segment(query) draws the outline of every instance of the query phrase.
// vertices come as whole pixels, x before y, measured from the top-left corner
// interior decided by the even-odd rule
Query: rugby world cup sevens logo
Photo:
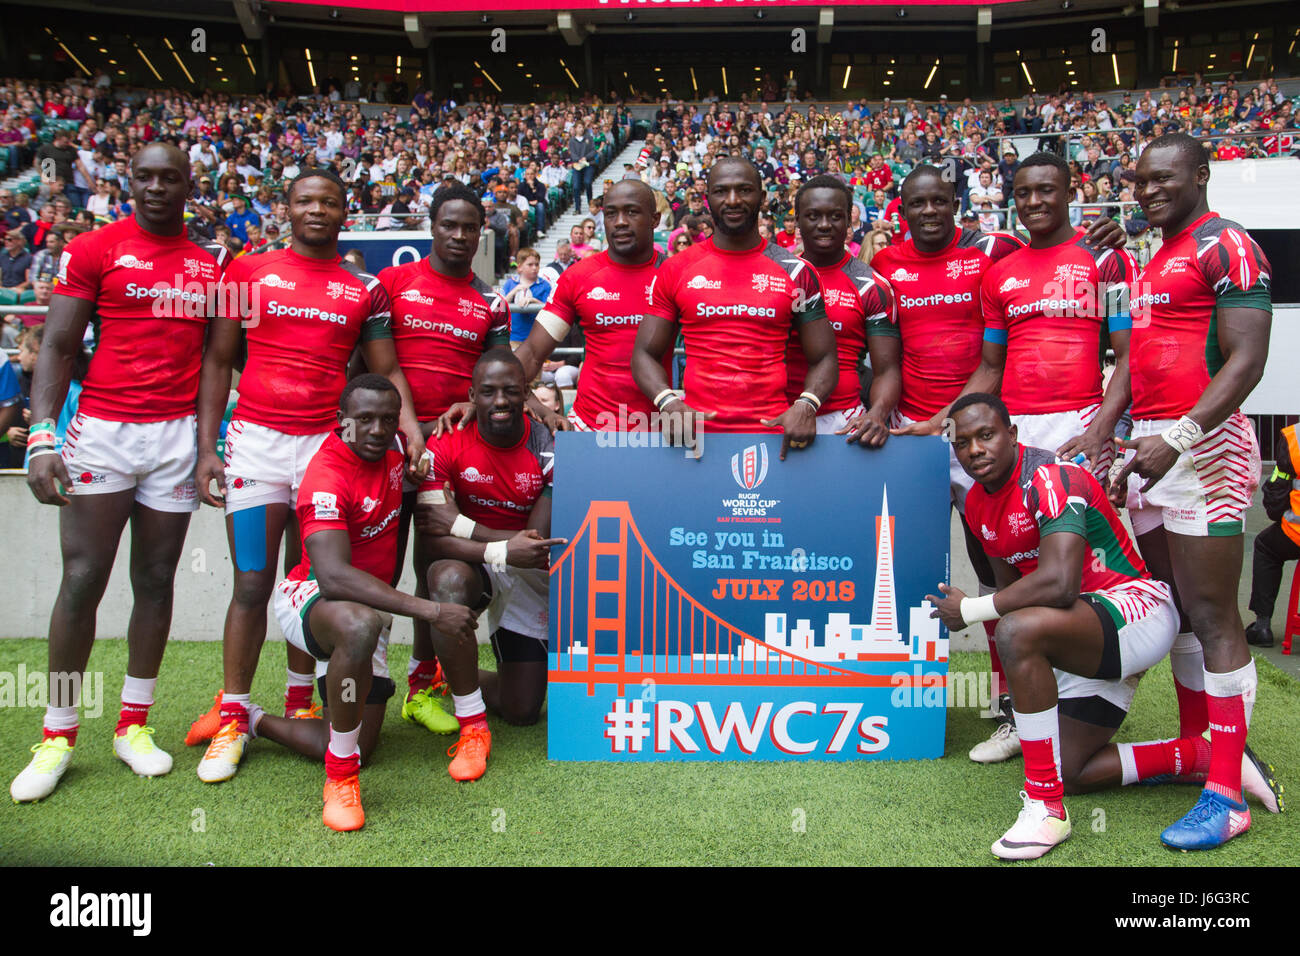
[[[731,457],[731,467],[733,478],[743,490],[752,491],[761,485],[767,475],[769,462],[767,447],[761,444],[749,446]]]

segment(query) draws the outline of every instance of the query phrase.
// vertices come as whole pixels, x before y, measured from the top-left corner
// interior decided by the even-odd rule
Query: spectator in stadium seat
[[[599,251],[587,243],[586,231],[581,223],[571,226],[569,241],[570,248],[575,258],[581,259]]]
[[[27,241],[22,231],[11,229],[4,237],[4,248],[0,255],[0,287],[22,291],[29,287],[28,272],[32,263],[32,256],[27,250]]]
[[[541,265],[539,252],[531,248],[519,249],[517,256],[518,270],[518,277],[508,279],[503,286],[502,292],[512,309],[521,309],[528,306],[537,306],[545,303],[550,297],[552,284],[540,276]],[[525,339],[532,323],[528,321],[528,327],[523,329],[518,341]],[[530,321],[535,316],[525,316]]]

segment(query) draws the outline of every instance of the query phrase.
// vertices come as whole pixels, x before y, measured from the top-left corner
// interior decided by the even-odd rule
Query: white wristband
[[[492,566],[492,570],[503,571],[507,566],[508,541],[493,541],[486,545],[484,553],[484,561]]]
[[[1199,424],[1189,417],[1185,415],[1174,425],[1160,433],[1162,439],[1181,454],[1203,439],[1204,435],[1203,431]]]
[[[462,514],[458,514],[451,527],[451,535],[465,539],[471,539],[477,523]]]
[[[46,446],[42,445],[31,450],[28,456],[29,461],[34,458],[43,455],[57,455],[61,453],[55,450],[52,446]]]
[[[994,606],[994,594],[989,594],[978,597],[965,597],[961,599],[960,609],[963,620],[968,624],[1000,619],[1001,615]]]
[[[446,498],[444,490],[440,488],[437,488],[424,491],[420,491],[417,495],[417,504],[430,504],[441,505],[446,503]]]

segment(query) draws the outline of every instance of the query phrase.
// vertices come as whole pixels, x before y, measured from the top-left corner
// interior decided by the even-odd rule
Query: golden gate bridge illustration
[[[910,609],[908,637],[899,634],[893,570],[894,519],[883,491],[881,513],[876,519],[876,571],[870,624],[852,624],[850,613],[829,613],[820,635],[813,630],[809,619],[797,619],[795,628],[787,628],[787,613],[767,612],[762,640],[728,623],[688,593],[664,568],[642,537],[626,501],[592,501],[579,529],[550,571],[557,600],[552,601],[553,654],[550,681],[586,684],[589,697],[597,684],[616,684],[620,696],[628,684],[638,685],[649,678],[672,684],[881,687],[909,686],[920,676],[855,669],[844,664],[873,665],[947,661],[949,642],[929,615],[933,608],[927,600]],[[585,581],[586,601],[575,601],[576,581]]]

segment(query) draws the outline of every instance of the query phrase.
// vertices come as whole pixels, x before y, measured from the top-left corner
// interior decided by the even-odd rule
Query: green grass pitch
[[[990,855],[989,846],[1016,818],[1022,761],[979,767],[965,753],[992,728],[973,708],[949,711],[945,758],[935,761],[830,763],[564,764],[547,762],[545,717],[535,728],[512,728],[496,720],[489,773],[475,784],[457,784],[446,774],[448,737],[438,737],[399,719],[400,695],[391,699],[376,761],[361,776],[367,824],[360,833],[335,834],[320,824],[323,767],[267,741],[255,741],[236,779],[206,786],[194,774],[202,750],[182,745],[187,725],[209,705],[220,674],[220,644],[175,642],[167,650],[152,718],[158,744],[175,756],[175,769],[165,778],[139,779],[112,755],[111,741],[127,654],[124,640],[104,640],[95,647],[90,667],[103,673],[103,716],[84,722],[71,767],[54,795],[37,805],[0,804],[0,863],[11,865],[701,865],[1228,865],[1294,865],[1300,857],[1300,810],[1273,816],[1252,804],[1252,831],[1209,854],[1174,854],[1159,844],[1159,831],[1190,808],[1198,793],[1194,787],[1133,787],[1068,798],[1074,837],[1036,864],[1002,864]],[[1257,752],[1275,766],[1283,782],[1300,779],[1300,683],[1259,659],[1260,687],[1250,738]],[[1176,732],[1176,707],[1167,660],[1145,677],[1118,740],[1165,738]],[[6,783],[24,766],[39,735],[41,711],[22,707],[0,707],[0,774]],[[276,713],[282,706],[283,655],[279,645],[268,645],[254,687],[254,700]],[[44,640],[0,640],[0,671],[45,669]],[[988,668],[985,655],[955,654],[954,670]],[[404,675],[409,646],[397,646],[390,655],[394,674]]]

